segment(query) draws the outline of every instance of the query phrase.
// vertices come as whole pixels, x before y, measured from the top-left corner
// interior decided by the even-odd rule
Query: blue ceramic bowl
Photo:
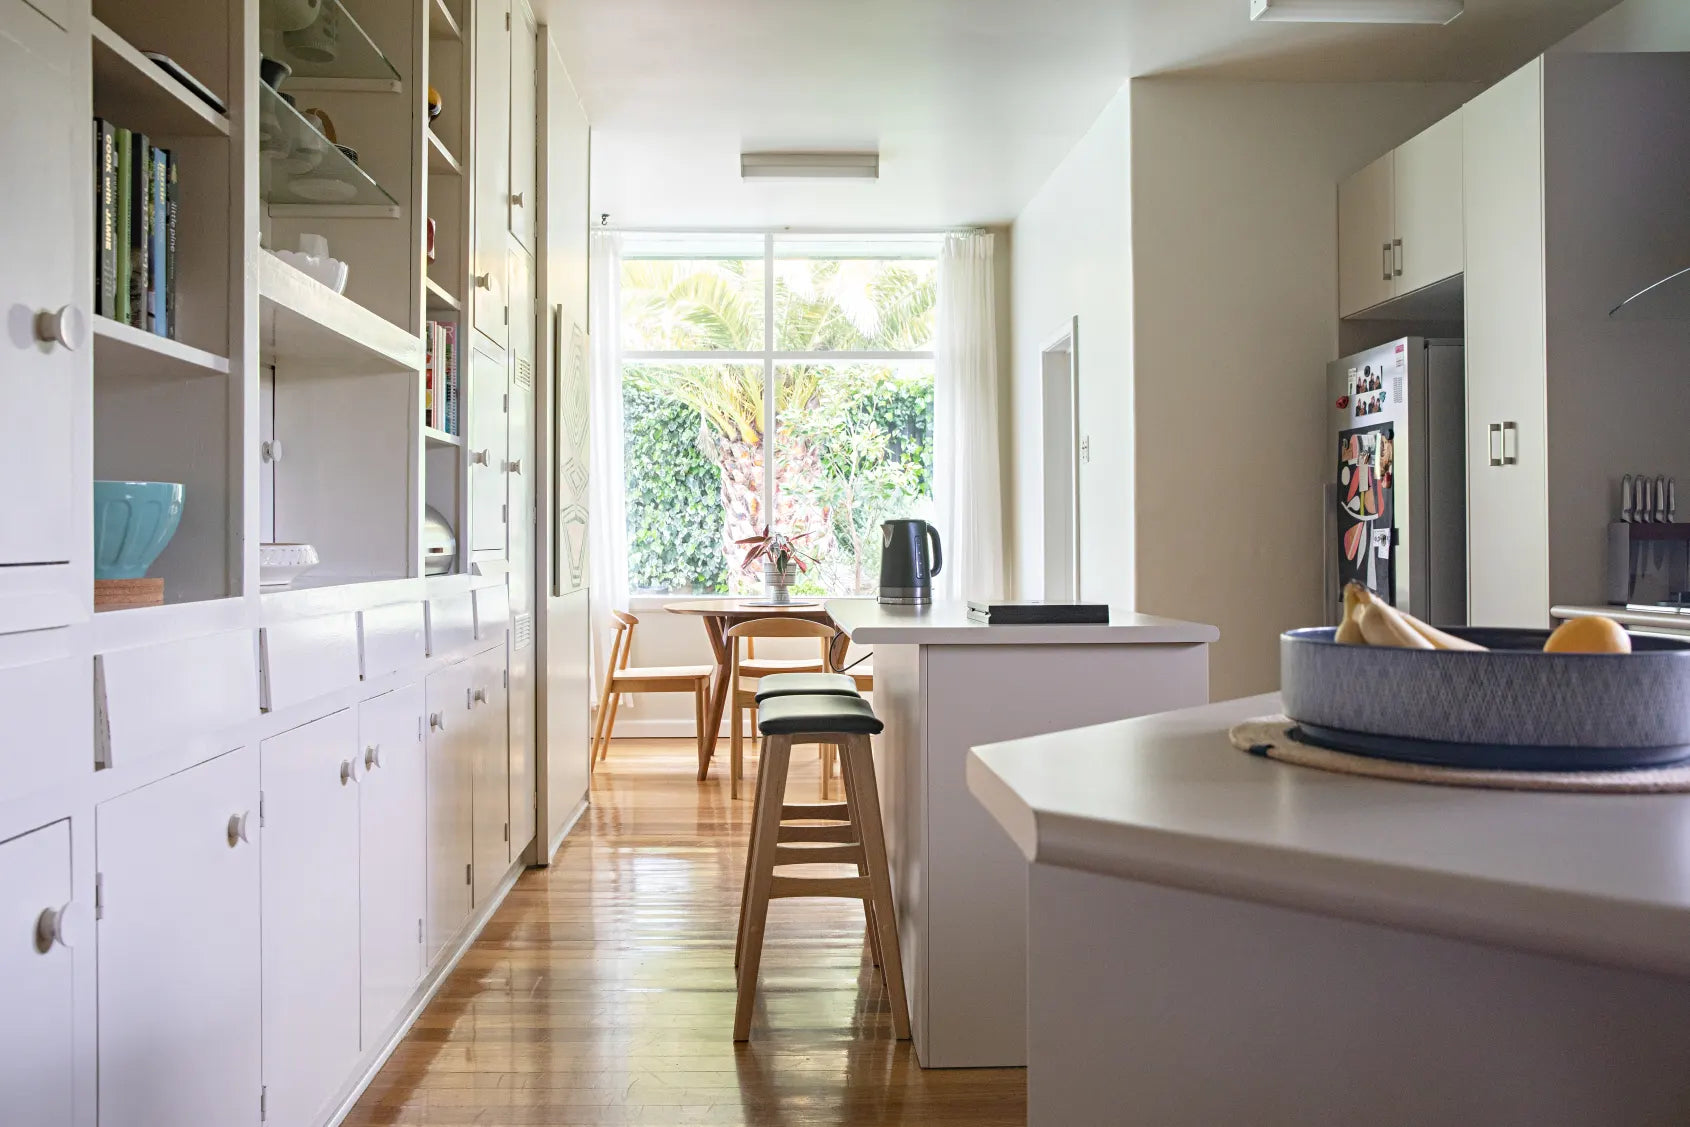
[[[95,481],[94,486],[94,550],[96,579],[140,579],[170,541],[179,526],[184,500],[184,486],[179,483],[157,482]]]

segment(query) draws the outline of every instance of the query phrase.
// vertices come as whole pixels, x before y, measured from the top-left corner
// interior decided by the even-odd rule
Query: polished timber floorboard
[[[771,909],[758,1012],[749,1044],[731,1042],[735,989],[732,955],[751,803],[729,799],[723,754],[704,783],[695,782],[696,757],[687,742],[616,740],[594,778],[591,807],[548,869],[528,870],[345,1122],[350,1126],[681,1125],[1025,1124],[1025,1070],[921,1070],[908,1042],[893,1042],[884,993],[865,954],[861,908],[852,901],[777,900]],[[816,758],[795,752],[790,801],[818,799]]]

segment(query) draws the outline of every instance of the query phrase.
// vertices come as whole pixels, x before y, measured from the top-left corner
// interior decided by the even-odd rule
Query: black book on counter
[[[970,619],[995,625],[1070,624],[1106,624],[1110,621],[1108,604],[1052,603],[1037,601],[990,603],[970,601],[967,606]]]

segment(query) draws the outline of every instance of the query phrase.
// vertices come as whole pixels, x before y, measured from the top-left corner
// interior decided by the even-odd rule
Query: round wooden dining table
[[[789,617],[833,624],[822,600],[795,599],[791,604],[774,605],[754,599],[739,600],[718,598],[666,603],[664,608],[671,613],[701,617],[717,667],[712,680],[703,756],[706,769],[713,757],[729,689],[730,648],[726,635],[727,630],[738,623],[758,618]]]

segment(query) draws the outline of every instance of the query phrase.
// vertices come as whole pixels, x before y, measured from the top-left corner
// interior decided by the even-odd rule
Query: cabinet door
[[[89,179],[88,123],[76,107],[87,105],[86,87],[78,100],[70,37],[32,7],[15,0],[0,0],[0,104],[29,111],[0,114],[0,149],[13,156],[0,165],[0,308],[6,312],[6,326],[0,333],[0,394],[9,424],[0,445],[0,479],[28,486],[10,489],[0,527],[0,565],[67,562],[89,516],[85,496],[77,489],[75,415],[80,391],[88,385],[87,310],[81,308],[76,272],[84,267],[78,228],[84,196],[64,187]],[[80,320],[82,333],[66,329],[70,345],[42,337],[33,321],[40,312],[52,314],[69,307],[65,321]]]
[[[360,788],[360,886],[361,894],[362,1048],[367,1051],[388,1028],[417,984],[424,968],[424,924],[427,895],[427,766],[424,741],[424,693],[421,685],[410,685],[359,704],[359,739],[365,771]]]
[[[475,552],[494,551],[503,554],[507,546],[507,476],[505,463],[508,455],[507,410],[508,377],[505,358],[489,356],[478,350],[471,353],[469,422],[467,440],[470,451],[470,549]]]
[[[467,662],[459,662],[436,671],[426,678],[427,837],[428,845],[427,962],[431,963],[468,920],[473,904],[472,868],[473,854],[473,789],[470,756],[470,714],[466,704],[470,680]]]
[[[524,248],[531,252],[534,248],[537,116],[536,59],[537,29],[532,12],[525,0],[512,0],[511,22],[510,119],[510,166],[509,231]],[[519,316],[513,295],[511,318],[514,326]]]
[[[1469,618],[1475,626],[1543,627],[1550,607],[1548,510],[1546,310],[1543,231],[1542,64],[1539,59],[1469,102],[1464,115],[1465,268],[1465,355],[1467,370],[1468,530]]]
[[[262,742],[263,1065],[269,1123],[305,1124],[318,1122],[359,1057],[359,754],[357,718],[345,709]]]
[[[72,952],[64,941],[42,945],[39,925],[44,911],[62,912],[72,898],[70,821],[61,821],[0,844],[0,1005],[6,1016],[0,1024],[0,1098],[4,1101],[6,1121],[36,1127],[72,1127],[75,1101],[74,972]],[[72,944],[84,941],[74,931],[81,909],[72,908],[62,939]],[[81,906],[91,922],[91,904]]]
[[[533,606],[533,519],[535,454],[533,408],[534,393],[535,325],[531,261],[525,253],[513,249],[511,261],[513,323],[509,359],[509,397],[506,415],[507,435],[506,472],[507,542],[511,571],[512,613],[531,613]]]
[[[474,5],[474,152],[473,169],[474,259],[473,318],[476,329],[503,347],[507,340],[506,278],[505,267],[510,185],[510,0],[478,0]]]
[[[1394,294],[1402,295],[1462,272],[1463,262],[1463,132],[1461,111],[1456,111],[1398,148],[1394,156],[1395,267]]]
[[[241,748],[102,804],[96,811],[96,851],[104,904],[97,932],[100,1127],[158,1127],[163,1124],[259,1125],[260,1119],[260,895],[259,766],[257,750]]]
[[[1393,271],[1392,267],[1394,156],[1388,153],[1338,185],[1339,294],[1340,316],[1348,316],[1389,299],[1393,293]]]
[[[511,854],[509,740],[504,645],[473,658],[468,664],[472,671],[470,700],[472,708],[474,797],[475,902],[478,907],[487,902],[510,866]]]

